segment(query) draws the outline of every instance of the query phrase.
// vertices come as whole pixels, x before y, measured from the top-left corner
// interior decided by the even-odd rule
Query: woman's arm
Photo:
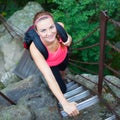
[[[64,42],[62,43],[66,46],[70,46],[72,42],[72,38],[67,32],[68,38],[66,42]],[[64,28],[64,24],[61,22],[56,22],[59,24]]]
[[[64,42],[62,43],[66,46],[70,46],[72,42],[72,37],[68,34],[67,33],[68,37],[68,38],[66,42]]]
[[[62,105],[65,112],[67,112],[69,115],[74,116],[78,114],[79,112],[76,107],[76,104],[72,102],[73,103],[69,103],[65,98],[59,87],[59,86],[56,81],[54,75],[53,75],[51,70],[43,56],[38,50],[35,46],[34,43],[31,43],[30,48],[30,52],[32,56],[32,57],[35,62],[37,66],[44,76],[47,82],[50,89],[55,96]]]

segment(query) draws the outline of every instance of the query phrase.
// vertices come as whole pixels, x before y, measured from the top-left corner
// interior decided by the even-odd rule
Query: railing
[[[116,26],[114,27],[119,27],[120,29],[120,23],[113,20],[108,17],[110,16],[107,16],[107,12],[103,11],[100,14],[100,26],[99,26],[96,28],[84,38],[81,40],[80,41],[80,42],[91,36],[92,34],[98,30],[100,30],[100,42],[90,46],[80,48],[76,48],[76,50],[82,50],[80,51],[84,50],[89,49],[93,47],[99,46],[100,48],[100,55],[99,62],[91,62],[93,63],[89,62],[83,62],[78,60],[74,60],[70,58],[70,64],[75,67],[77,67],[77,68],[82,70],[83,71],[97,75],[98,75],[98,85],[97,83],[92,81],[89,79],[84,77],[87,81],[94,83],[96,85],[97,85],[98,90],[97,93],[101,99],[101,101],[105,103],[108,108],[112,111],[114,111],[110,106],[109,104],[105,102],[102,96],[102,92],[104,87],[103,85],[103,81],[105,84],[106,82],[111,84],[111,85],[115,87],[119,90],[120,90],[120,86],[119,86],[116,84],[106,79],[105,80],[104,71],[106,68],[114,74],[112,75],[114,75],[120,78],[120,67],[118,72],[117,70],[116,70],[110,66],[110,62],[109,65],[106,63],[106,57],[105,57],[107,53],[105,53],[106,51],[106,47],[110,46],[108,47],[115,51],[116,52],[120,53],[120,48],[116,47],[115,45],[111,44],[109,40],[108,41],[106,37],[107,29],[107,23],[109,22]],[[75,63],[77,63],[89,65],[97,65],[99,70],[98,69],[98,73],[92,71],[85,68],[81,66],[77,66],[79,65]],[[115,94],[112,90],[110,90],[111,93],[119,102],[120,98],[120,97]],[[115,111],[114,113],[118,118],[119,120],[120,118],[120,116],[117,115]],[[84,76],[80,75],[82,77]],[[75,74],[75,71],[74,72]]]
[[[107,28],[106,30],[107,24],[107,22],[111,21],[110,22],[115,24],[116,26],[120,27],[120,23],[116,22],[108,17],[106,13],[107,12],[101,12],[101,16],[100,20],[101,18],[100,29],[100,55],[99,70],[99,77],[98,88],[98,92],[101,96],[102,92],[102,90],[103,86],[102,88],[103,80],[104,80],[111,83],[111,84],[119,89],[120,89],[120,86],[118,86],[115,84],[111,82],[104,78],[103,71],[104,73],[104,67],[105,67],[114,73],[118,76],[120,76],[120,70],[119,72],[111,67],[105,63],[105,47],[108,46],[112,48],[113,50],[114,48],[114,52],[119,52],[120,54],[120,49],[119,49],[113,45],[107,40],[106,41],[106,36]]]
[[[108,19],[108,18],[105,12],[101,12],[100,17],[100,52],[99,67],[99,72],[98,77],[99,75],[98,86],[98,92],[100,96],[102,93],[102,89],[103,87],[102,88],[103,82],[103,78],[104,78],[103,74],[104,70],[105,56],[105,46],[106,34],[106,30],[107,24],[106,26]]]
[[[76,50],[82,50],[89,49],[93,47],[99,46],[100,48],[100,56],[99,61],[95,63],[96,62],[84,62],[77,60],[73,60],[75,59],[70,58],[70,64],[86,72],[98,75],[98,94],[101,96],[102,95],[103,81],[104,80],[111,83],[113,85],[119,89],[120,89],[120,86],[116,85],[113,83],[112,83],[106,79],[104,77],[104,71],[105,67],[119,76],[120,76],[120,72],[116,70],[115,70],[111,67],[105,63],[105,50],[106,46],[112,47],[111,48],[115,51],[120,53],[120,49],[119,49],[113,45],[107,40],[106,39],[107,26],[107,22],[109,21],[119,27],[120,27],[120,23],[113,20],[108,17],[105,11],[102,11],[100,15],[100,26],[97,27],[90,33],[84,38],[81,40],[80,41],[80,42],[86,39],[92,35],[92,34],[98,30],[100,30],[100,42],[92,45],[90,46],[80,48],[76,48]],[[99,70],[98,74],[97,72],[94,72],[85,68],[81,66],[76,65],[76,63],[78,63],[90,65],[98,65]],[[92,82],[94,81],[88,80]]]

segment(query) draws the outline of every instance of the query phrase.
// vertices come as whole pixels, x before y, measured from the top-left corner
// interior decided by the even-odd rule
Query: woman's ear
[[[38,34],[38,29],[37,31],[36,25],[34,29],[37,34]]]

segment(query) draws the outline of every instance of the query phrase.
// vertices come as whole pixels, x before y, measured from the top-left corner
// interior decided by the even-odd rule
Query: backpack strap
[[[68,36],[65,30],[60,24],[56,23],[55,23],[58,35],[59,35],[63,42],[66,42],[68,38]]]
[[[24,48],[29,49],[30,44],[31,44],[33,41],[38,50],[42,53],[46,60],[48,57],[48,52],[46,48],[40,39],[39,35],[38,35],[34,29],[34,28],[32,25],[27,31],[25,34],[24,41]],[[66,42],[68,38],[67,34],[65,30],[60,24],[56,23],[55,23],[57,31],[57,32],[59,36],[62,40],[64,42]]]
[[[48,56],[48,52],[46,48],[40,39],[39,35],[38,35],[34,29],[31,29],[29,30],[25,33],[25,37],[24,40],[25,38],[24,44],[24,48],[26,45],[26,49],[30,49],[29,48],[30,45],[33,41],[38,50],[42,53],[46,60]]]

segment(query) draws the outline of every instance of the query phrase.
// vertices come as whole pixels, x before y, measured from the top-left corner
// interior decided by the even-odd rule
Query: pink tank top
[[[46,61],[50,67],[53,66],[55,66],[61,63],[62,63],[66,56],[68,51],[67,46],[62,47],[61,44],[60,44],[57,50],[58,51],[53,52],[49,52],[48,50],[48,57]]]

